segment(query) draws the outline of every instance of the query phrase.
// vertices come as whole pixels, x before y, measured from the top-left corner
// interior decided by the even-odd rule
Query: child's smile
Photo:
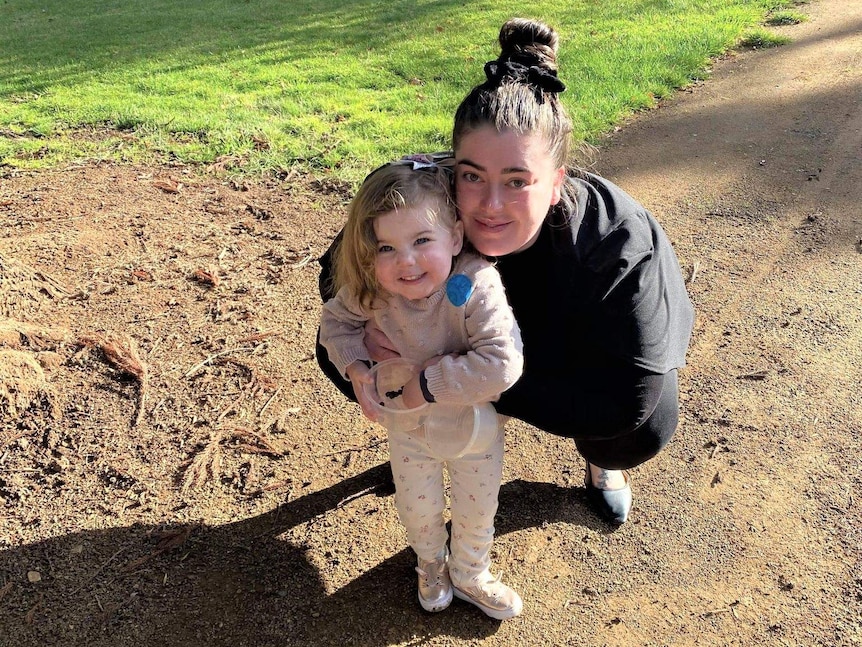
[[[427,298],[443,286],[451,270],[453,257],[459,253],[462,245],[462,232],[460,222],[450,229],[428,214],[438,206],[433,200],[414,207],[399,209],[375,218],[373,223],[377,244],[377,256],[375,266],[376,277],[380,285],[386,292],[412,300]]]

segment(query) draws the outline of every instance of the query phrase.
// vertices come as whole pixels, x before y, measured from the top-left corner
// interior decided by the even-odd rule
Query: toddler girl
[[[377,417],[361,386],[372,381],[370,357],[364,343],[364,325],[371,319],[388,336],[402,357],[423,368],[405,385],[401,396],[406,407],[413,408],[428,402],[471,404],[492,401],[519,379],[523,366],[521,337],[497,271],[487,260],[463,249],[463,226],[457,219],[451,193],[451,171],[431,156],[413,156],[380,167],[366,178],[351,204],[347,223],[335,254],[334,275],[336,296],[324,305],[319,338],[339,372],[350,380],[364,414],[374,421]],[[447,461],[435,455],[418,432],[389,432],[390,457],[396,489],[396,507],[418,561],[418,598],[424,610],[435,612],[447,608],[454,595],[475,605],[494,619],[515,617],[523,608],[519,594],[489,574],[490,556],[502,471],[503,443],[502,424],[488,450]],[[447,466],[451,483],[451,539],[446,535],[443,467]]]

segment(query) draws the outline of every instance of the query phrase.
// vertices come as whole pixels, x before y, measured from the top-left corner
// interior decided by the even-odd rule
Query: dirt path
[[[624,127],[601,149],[596,166],[651,208],[669,232],[688,276],[699,319],[684,375],[681,431],[666,452],[634,473],[636,508],[629,523],[614,531],[589,511],[583,494],[581,464],[571,444],[515,422],[509,429],[495,562],[526,600],[523,617],[500,624],[457,601],[445,614],[427,615],[416,605],[411,555],[388,494],[380,489],[386,452],[384,432],[363,420],[321,376],[311,355],[318,314],[315,259],[340,226],[346,194],[337,186],[280,181],[245,186],[179,166],[146,168],[88,164],[36,175],[7,175],[0,180],[0,604],[0,646],[154,646],[415,645],[851,645],[862,644],[862,515],[859,504],[862,405],[862,0],[819,0],[803,7],[811,21],[785,29],[794,43],[774,50],[740,54],[717,63],[711,80]]]

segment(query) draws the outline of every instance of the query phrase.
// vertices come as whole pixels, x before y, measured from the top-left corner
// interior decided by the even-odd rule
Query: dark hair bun
[[[549,26],[539,21],[521,18],[514,18],[509,20],[502,26],[499,36],[501,51],[498,61],[511,61],[530,66],[537,65],[552,70],[557,70],[556,57],[559,41],[557,32]]]

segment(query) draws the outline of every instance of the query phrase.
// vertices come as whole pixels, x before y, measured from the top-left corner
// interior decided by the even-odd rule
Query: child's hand
[[[356,361],[346,368],[347,375],[351,382],[355,395],[365,417],[374,422],[377,422],[377,414],[374,408],[374,403],[366,395],[363,384],[373,384],[374,380],[370,370],[363,361]]]
[[[409,409],[415,408],[426,404],[426,401],[422,392],[418,375],[414,375],[404,386],[402,394],[402,401],[405,407]]]

